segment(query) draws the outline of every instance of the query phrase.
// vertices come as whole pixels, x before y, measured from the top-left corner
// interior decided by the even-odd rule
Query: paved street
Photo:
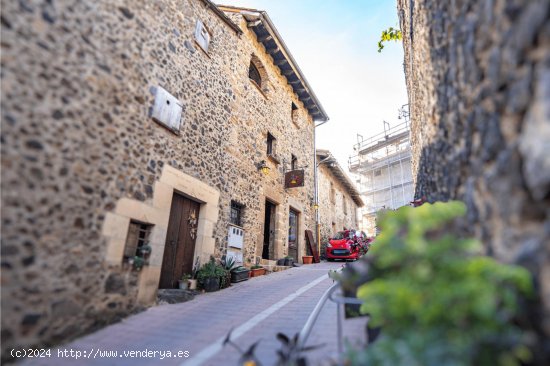
[[[51,357],[25,361],[24,365],[124,365],[129,363],[143,365],[236,365],[240,354],[230,346],[224,348],[220,345],[229,331],[233,328],[233,340],[244,349],[261,338],[256,353],[263,365],[273,365],[276,361],[276,351],[281,345],[275,336],[279,331],[291,336],[300,331],[321,296],[334,282],[327,277],[328,270],[340,268],[342,263],[321,263],[292,269],[245,281],[218,292],[199,295],[192,301],[180,304],[157,306],[73,342],[52,350]],[[328,301],[311,335],[307,345],[326,344],[321,348],[307,354],[312,365],[328,364],[336,355],[336,306]],[[344,333],[352,343],[363,340],[364,318],[344,322]],[[117,351],[108,357],[105,353],[110,351]],[[166,358],[167,350],[172,353]],[[67,357],[59,358],[64,352]],[[140,351],[130,355],[130,351]],[[76,359],[78,350],[80,358]]]

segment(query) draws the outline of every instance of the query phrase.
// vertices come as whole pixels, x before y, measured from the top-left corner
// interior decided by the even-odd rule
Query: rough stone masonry
[[[464,201],[468,208],[467,218],[462,230],[479,238],[486,247],[487,253],[505,262],[518,263],[533,271],[540,298],[540,307],[532,311],[532,317],[542,339],[546,339],[546,353],[550,355],[548,340],[550,333],[550,2],[546,0],[467,0],[461,1],[397,0],[405,53],[404,64],[412,121],[413,168],[417,198],[425,196],[428,201],[459,199]]]

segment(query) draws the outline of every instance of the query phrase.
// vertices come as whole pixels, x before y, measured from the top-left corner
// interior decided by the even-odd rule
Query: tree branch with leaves
[[[393,41],[398,41],[402,40],[402,34],[401,30],[393,28],[394,27],[390,27],[386,30],[382,31],[381,38],[379,42],[378,43],[378,52],[380,53],[384,47],[384,42]]]

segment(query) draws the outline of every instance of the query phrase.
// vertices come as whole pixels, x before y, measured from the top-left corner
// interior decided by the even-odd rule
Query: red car
[[[351,230],[339,231],[332,239],[330,239],[326,246],[326,257],[328,261],[332,261],[336,259],[349,260],[357,260],[368,251],[370,241],[366,236],[364,232]]]

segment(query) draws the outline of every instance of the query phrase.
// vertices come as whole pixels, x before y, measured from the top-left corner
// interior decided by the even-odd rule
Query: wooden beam
[[[260,38],[258,38],[258,41],[264,43],[262,42],[267,41],[273,39],[273,37],[269,34]]]
[[[279,66],[284,64],[289,62],[287,61],[289,60],[283,59],[278,61],[277,62],[276,60],[275,65]]]
[[[275,48],[271,48],[267,49],[266,47],[266,51],[271,55],[272,55],[280,51],[279,47],[276,46]]]
[[[249,22],[247,25],[248,28],[252,28],[257,26],[262,23],[261,22],[260,20],[255,20],[257,21]]]
[[[285,70],[281,73],[283,73],[283,75],[288,76],[293,74],[296,72],[292,69],[288,69],[290,70]]]

